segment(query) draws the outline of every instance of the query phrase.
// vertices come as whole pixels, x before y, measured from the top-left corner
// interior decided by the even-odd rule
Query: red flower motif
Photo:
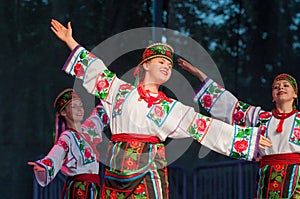
[[[199,117],[196,121],[197,131],[200,132],[201,132],[205,131],[206,127],[207,127],[206,122],[204,119],[200,118]]]
[[[130,147],[135,148],[139,148],[141,144],[140,142],[136,141],[130,141],[129,144],[130,142]]]
[[[130,170],[132,170],[136,168],[136,163],[132,158],[128,158],[125,162],[125,163],[124,167]]]
[[[233,115],[233,118],[235,122],[238,122],[244,117],[244,113],[241,111],[239,111]]]
[[[110,199],[116,199],[117,197],[117,193],[114,191],[113,190],[110,194]]]
[[[294,127],[294,136],[298,139],[296,140],[300,140],[300,128],[296,127],[295,129]]]
[[[235,148],[237,152],[241,152],[247,149],[248,145],[248,142],[245,140],[241,140],[243,141],[236,141],[234,144],[234,148]]]
[[[145,188],[143,184],[139,184],[136,188],[135,192],[138,193],[144,193],[145,192]]]
[[[169,57],[173,56],[172,55],[172,53],[170,51],[166,51],[166,55]]]
[[[277,181],[273,181],[275,182],[271,183],[271,189],[275,191],[279,191],[280,189],[280,183]]]
[[[84,151],[84,156],[89,159],[90,158],[91,158],[92,153],[90,148],[86,147]]]
[[[64,140],[59,140],[58,143],[58,145],[62,147],[66,153],[67,150],[68,151],[69,148],[67,144]]]
[[[84,122],[84,126],[88,127],[86,128],[94,129],[95,127],[95,123],[91,120],[87,120]]]
[[[131,90],[132,88],[132,86],[128,84],[122,84],[121,86],[120,84],[119,90]]]
[[[164,112],[161,106],[155,106],[154,108],[154,112],[157,117],[162,118],[164,116]]]
[[[119,98],[115,105],[114,109],[118,111],[120,108],[120,107],[124,101],[124,98],[120,98],[120,100]]]
[[[84,195],[85,194],[84,191],[79,188],[75,191],[75,197],[79,199],[84,199],[85,198]]]
[[[82,77],[84,74],[84,70],[83,66],[79,63],[77,63],[74,67],[74,72],[77,77]]]
[[[77,140],[81,140],[80,136],[76,133],[75,134],[75,138],[76,136]]]
[[[207,108],[212,106],[212,102],[213,102],[212,96],[211,96],[207,94],[208,95],[204,95],[203,97],[204,107],[206,107]]]
[[[52,167],[52,161],[48,158],[46,158],[41,161],[44,165],[45,165],[49,167]]]
[[[97,82],[97,86],[96,86],[98,91],[101,91],[109,86],[109,84],[107,80],[108,79],[103,79]]]
[[[283,167],[285,166],[281,165],[278,164],[274,166],[274,170],[277,172],[279,172],[283,170],[285,168]]]
[[[144,52],[143,56],[143,60],[144,59],[152,55],[154,53],[149,49],[148,49]]]
[[[270,117],[271,117],[271,116],[270,112],[263,112],[259,114],[260,118],[262,118],[266,119]]]

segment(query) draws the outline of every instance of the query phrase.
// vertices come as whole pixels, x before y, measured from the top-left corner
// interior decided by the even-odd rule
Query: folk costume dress
[[[95,146],[100,143],[102,139],[102,130],[106,127],[108,120],[107,116],[102,106],[103,105],[98,105],[93,111],[89,118],[82,124],[82,134],[73,129],[67,129],[59,136],[58,140],[47,155],[43,158],[36,161],[37,164],[45,168],[45,172],[41,172],[35,171],[35,176],[39,184],[43,187],[50,184],[60,170],[67,178],[63,189],[61,199],[95,199],[100,197],[100,181],[98,173],[99,171],[99,154]]]
[[[168,137],[173,138],[183,138],[192,137],[200,143],[219,153],[233,157],[238,157],[242,159],[251,160],[256,157],[258,142],[260,135],[260,129],[256,128],[233,126],[220,121],[212,119],[194,111],[194,109],[166,96],[161,92],[155,95],[143,90],[141,86],[136,87],[118,78],[115,74],[108,70],[104,63],[101,60],[81,46],[77,46],[71,53],[63,68],[66,73],[75,76],[83,81],[83,85],[88,92],[100,98],[110,120],[110,125],[112,136],[107,156],[107,166],[104,178],[104,185],[102,190],[103,198],[149,198],[164,199],[168,198],[168,193],[167,164],[165,154],[165,147],[163,143]],[[240,143],[244,143],[242,148]]]
[[[240,101],[228,91],[224,89],[221,85],[208,78],[202,83],[200,90],[194,98],[195,102],[199,102],[214,118],[220,119],[230,124],[236,124],[244,126],[263,126],[267,127],[265,134],[266,137],[270,139],[272,143],[272,147],[264,150],[259,150],[260,159],[259,178],[257,182],[257,189],[256,198],[300,198],[299,192],[300,188],[299,176],[300,176],[299,168],[300,160],[300,113],[294,109],[291,113],[285,114],[280,114],[275,111],[265,111],[260,108],[262,107],[253,106]]]

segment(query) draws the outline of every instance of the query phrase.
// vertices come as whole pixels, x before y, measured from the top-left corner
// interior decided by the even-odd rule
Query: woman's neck
[[[289,113],[293,111],[293,109],[294,109],[292,105],[288,104],[289,105],[285,104],[280,105],[276,104],[276,108],[279,113]]]
[[[82,131],[81,127],[81,123],[75,123],[71,122],[73,123],[67,123],[67,128],[71,128],[75,130],[79,133],[83,132]]]
[[[152,83],[142,83],[143,87],[144,90],[148,90],[152,93],[158,93],[158,91],[159,85]]]

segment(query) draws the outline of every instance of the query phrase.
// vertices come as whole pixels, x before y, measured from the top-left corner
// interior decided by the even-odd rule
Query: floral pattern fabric
[[[265,156],[283,154],[298,154],[300,151],[300,147],[299,142],[300,136],[300,113],[298,112],[283,120],[283,131],[279,134],[276,130],[281,120],[275,117],[271,111],[265,111],[258,107],[250,105],[239,100],[227,90],[220,88],[223,92],[214,97],[213,103],[208,107],[203,106],[213,117],[221,119],[226,122],[232,124],[238,124],[248,126],[266,127],[266,131],[264,135],[270,139],[272,143],[272,147],[264,150],[259,150],[260,156],[263,160]],[[298,190],[300,186],[299,181],[299,168],[300,160],[298,164],[290,163],[292,164],[276,164],[276,160],[272,165],[266,165],[259,168],[260,174],[258,179],[257,198],[300,198],[299,193],[295,190]],[[201,86],[201,88],[194,99],[197,103],[198,100],[203,101],[203,96],[209,93],[210,87],[217,84],[210,79],[206,79]],[[244,141],[243,145],[247,143]]]
[[[119,78],[108,70],[103,61],[98,58],[90,57],[92,58],[85,57],[88,61],[82,71],[83,76],[77,76],[73,66],[81,62],[81,54],[90,55],[83,47],[77,46],[71,53],[63,69],[67,73],[83,80],[83,85],[88,92],[100,98],[107,113],[110,119],[111,135],[116,135],[124,133],[131,134],[136,134],[144,136],[153,136],[157,138],[162,142],[169,138],[186,138],[191,137],[195,139],[205,146],[219,153],[229,156],[233,154],[234,144],[228,145],[228,140],[231,144],[234,140],[239,144],[235,144],[236,147],[241,147],[234,153],[240,153],[243,159],[252,160],[256,155],[257,143],[256,141],[260,133],[259,129],[254,127],[248,131],[251,135],[247,145],[243,142],[239,143],[241,140],[235,137],[236,127],[204,116],[197,112],[191,107],[185,105],[176,100],[167,98],[155,103],[148,103],[140,94],[137,88]],[[114,145],[114,153],[108,155],[109,161],[109,168],[104,176],[110,176],[109,181],[104,185],[108,188],[102,193],[106,196],[112,194],[119,197],[126,193],[127,189],[119,190],[115,194],[110,188],[115,181],[121,177],[128,174],[135,176],[139,174],[142,178],[144,173],[133,168],[144,169],[148,167],[155,167],[154,162],[147,166],[137,159],[139,153],[130,144],[130,152],[119,149],[120,143]],[[213,99],[220,91],[222,94],[222,90],[215,88],[213,92]],[[121,151],[123,155],[118,160],[114,157]],[[207,120],[205,125],[195,118]],[[167,187],[165,180],[157,183]],[[158,199],[165,198],[159,195],[155,195]],[[242,150],[242,144],[248,148]],[[158,172],[153,171],[154,177]],[[152,187],[156,187],[152,180]],[[164,161],[157,163],[161,165]],[[162,167],[162,172],[166,168]],[[141,178],[138,182],[140,184]],[[151,184],[151,179],[149,185]]]

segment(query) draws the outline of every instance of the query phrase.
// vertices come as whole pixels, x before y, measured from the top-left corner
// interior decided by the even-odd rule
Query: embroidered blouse
[[[54,178],[60,170],[64,175],[69,176],[73,176],[79,174],[98,174],[99,168],[99,154],[95,146],[102,141],[102,131],[107,125],[109,121],[105,112],[102,105],[98,105],[93,111],[90,116],[82,125],[82,133],[78,133],[75,129],[68,129],[61,134],[58,141],[54,145],[50,151],[45,157],[41,159],[36,161],[36,163],[45,168],[45,172],[34,171],[36,179],[41,186],[45,186],[49,184]]]
[[[126,82],[118,78],[115,74],[108,70],[103,61],[81,46],[77,46],[71,53],[63,68],[66,73],[83,80],[83,85],[88,92],[101,99],[103,105],[110,119],[110,126],[112,134],[128,133],[155,136],[164,141],[167,137],[174,138],[184,138],[191,137],[206,146],[215,151],[228,156],[244,159],[251,160],[256,157],[259,136],[261,131],[257,128],[251,128],[234,125],[230,125],[195,112],[193,108],[185,105],[173,99],[163,100],[159,103],[150,105],[141,99],[137,88]]]
[[[295,152],[300,152],[300,116],[299,112],[295,110],[284,119],[278,117],[271,111],[264,111],[261,107],[248,104],[237,99],[234,95],[212,80],[207,78],[202,84],[194,99],[195,102],[199,102],[214,118],[220,119],[230,124],[236,124],[244,126],[263,126],[267,127],[265,134],[272,142],[272,147],[259,151],[261,155],[266,155],[281,154]]]

